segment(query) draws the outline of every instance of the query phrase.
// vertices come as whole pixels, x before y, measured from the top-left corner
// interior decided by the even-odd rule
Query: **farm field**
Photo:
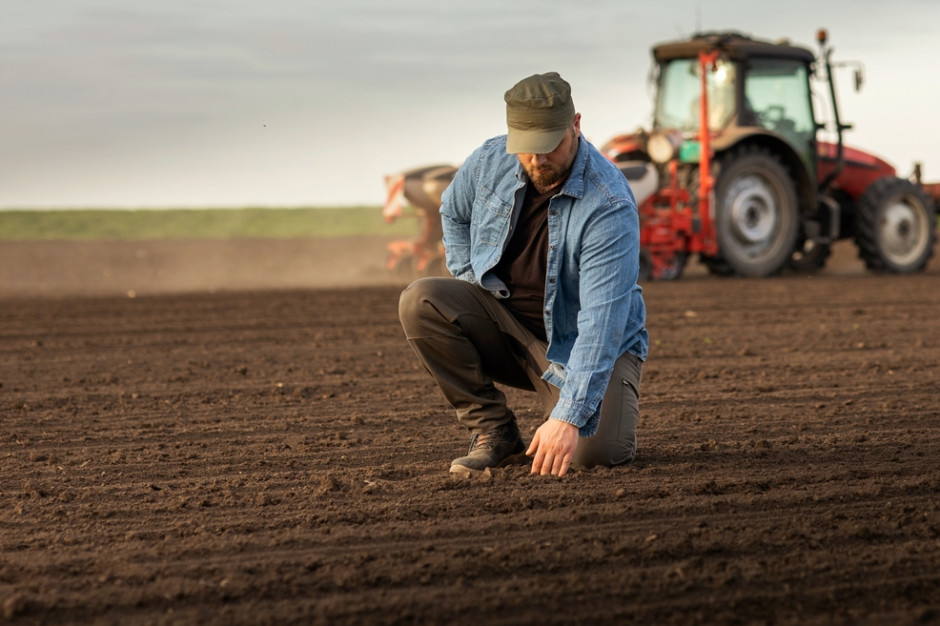
[[[624,468],[577,470],[560,480],[531,476],[520,466],[463,479],[447,474],[450,459],[464,454],[468,439],[403,339],[395,308],[402,281],[381,273],[383,237],[280,241],[2,242],[0,254],[0,622],[15,624],[860,624],[940,624],[940,260],[912,277],[865,273],[851,244],[838,244],[827,269],[817,275],[754,280],[713,278],[694,265],[683,280],[645,284],[652,352],[643,373],[638,459]],[[535,398],[509,392],[527,441],[539,423]]]

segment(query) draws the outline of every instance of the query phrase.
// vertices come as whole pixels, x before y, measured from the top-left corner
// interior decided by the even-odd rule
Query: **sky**
[[[854,124],[845,142],[885,158],[905,177],[919,160],[926,179],[940,181],[940,36],[940,3],[933,0],[788,0],[782,3],[759,0],[360,0],[39,0],[6,4],[0,30],[0,208],[120,208],[379,205],[385,200],[384,175],[422,165],[460,162],[486,138],[505,132],[504,92],[518,80],[535,73],[558,71],[570,82],[585,136],[598,145],[615,135],[649,125],[653,98],[648,82],[651,46],[701,31],[734,30],[767,40],[787,39],[816,51],[816,29],[827,28],[835,59],[863,63],[865,83],[860,94],[852,91],[847,67],[840,76],[839,97],[843,120]]]

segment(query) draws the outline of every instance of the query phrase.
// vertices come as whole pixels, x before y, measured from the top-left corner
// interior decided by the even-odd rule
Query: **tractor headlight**
[[[676,158],[679,145],[681,141],[681,137],[677,133],[661,132],[655,132],[649,138],[647,144],[647,149],[650,159],[654,162],[660,164],[665,164]]]

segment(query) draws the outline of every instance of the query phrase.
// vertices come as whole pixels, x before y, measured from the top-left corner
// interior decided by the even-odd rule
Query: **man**
[[[645,307],[638,281],[639,227],[635,199],[623,174],[580,135],[580,118],[571,99],[570,86],[555,71],[522,80],[505,93],[508,134],[488,140],[467,159],[444,194],[441,209],[447,266],[454,278],[422,278],[402,292],[399,315],[407,339],[471,434],[469,453],[451,462],[451,473],[467,473],[522,461],[531,455],[533,474],[564,476],[572,464],[614,466],[632,461],[635,455],[639,384],[648,348]],[[538,392],[547,417],[526,449],[514,416],[496,383]]]

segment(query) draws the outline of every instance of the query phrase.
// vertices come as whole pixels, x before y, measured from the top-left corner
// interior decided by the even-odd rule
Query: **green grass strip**
[[[416,236],[421,226],[412,211],[390,224],[384,222],[380,207],[358,207],[322,208],[171,209],[121,210],[97,209],[51,210],[18,210],[0,211],[0,240],[96,240],[218,238],[290,238],[333,237],[363,235]]]

